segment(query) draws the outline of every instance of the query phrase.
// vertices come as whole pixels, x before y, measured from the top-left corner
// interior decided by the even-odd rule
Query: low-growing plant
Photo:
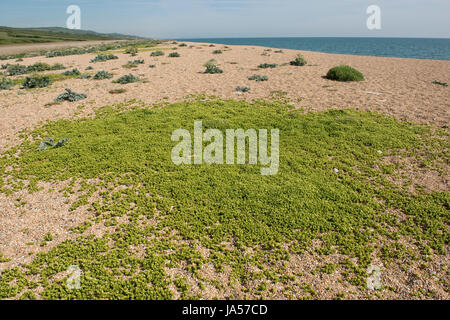
[[[13,86],[13,81],[10,80],[5,78],[1,78],[0,81],[0,90],[7,90]]]
[[[81,75],[81,73],[78,69],[74,68],[76,69],[69,70],[62,73],[63,75],[68,76],[77,76]]]
[[[181,47],[187,47],[187,44],[183,43],[182,43],[178,46]]]
[[[363,81],[364,77],[362,73],[355,69],[349,66],[345,65],[341,65],[333,68],[329,70],[326,76],[326,78],[331,80],[347,82],[350,81]]]
[[[238,92],[240,92],[245,93],[250,91],[251,89],[248,87],[243,87],[239,86],[234,89]]]
[[[204,64],[204,67],[206,67],[206,70],[203,72],[206,74],[217,74],[224,73],[222,72],[224,71],[215,65],[215,61],[216,60],[212,59],[210,60]]]
[[[175,57],[180,57],[180,54],[177,52],[173,52],[169,54],[168,57],[172,58]]]
[[[138,50],[136,47],[130,47],[126,49],[125,52],[127,54],[131,54],[132,56],[137,54]]]
[[[137,82],[141,79],[131,74],[127,74],[129,75],[125,75],[114,81],[112,82],[115,83],[125,84]]]
[[[87,74],[82,74],[77,78],[80,79],[90,79],[91,77],[91,75]]]
[[[68,101],[72,102],[84,99],[88,96],[85,94],[79,94],[72,91],[71,89],[67,88],[66,88],[64,93],[60,94],[57,98],[54,99],[55,102],[62,101]]]
[[[119,58],[118,57],[112,54],[105,55],[103,54],[99,54],[94,58],[90,60],[91,63],[102,62],[110,60],[114,60]]]
[[[109,72],[102,70],[98,71],[93,77],[94,80],[99,80],[108,79],[112,78],[112,76]]]
[[[294,60],[290,62],[290,65],[297,66],[303,66],[307,64],[306,60],[303,57],[300,53],[299,53]]]
[[[10,65],[7,67],[7,71],[8,75],[12,76],[17,75],[25,74],[28,72],[26,66],[20,65],[16,64],[18,65]]]
[[[431,83],[433,84],[440,85],[446,87],[449,85],[447,83],[435,80]]]
[[[265,64],[261,64],[257,67],[260,68],[264,69],[269,68],[276,68],[277,66],[277,64],[273,64],[263,63]]]
[[[222,50],[215,50],[211,53],[216,54],[222,54]]]
[[[36,151],[40,151],[49,149],[50,148],[57,148],[62,147],[68,140],[69,142],[69,138],[65,138],[60,140],[55,143],[53,139],[51,138],[47,138],[41,142],[37,148]],[[47,237],[44,239],[48,239],[45,241],[50,241],[53,239],[51,238]]]
[[[250,76],[248,79],[249,80],[256,80],[258,82],[264,81],[268,81],[268,77],[267,76],[263,76],[255,74],[255,75]]]
[[[91,66],[89,66],[84,69],[86,70],[93,70],[93,67]]]
[[[153,64],[151,64],[150,63],[149,68],[154,68],[157,66]]]
[[[164,56],[164,52],[160,50],[156,51],[154,51],[149,55],[153,57],[158,56]]]
[[[26,77],[26,78],[22,84],[23,89],[24,88],[41,88],[49,86],[51,83],[50,77],[45,75],[43,76],[35,75],[30,77]]]
[[[67,68],[63,65],[64,64],[59,63],[56,63],[50,67],[50,70],[62,70]]]

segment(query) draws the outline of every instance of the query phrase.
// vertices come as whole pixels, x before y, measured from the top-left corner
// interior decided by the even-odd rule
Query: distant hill
[[[40,43],[54,42],[71,41],[105,40],[134,39],[140,39],[141,37],[120,34],[118,33],[105,34],[87,30],[75,30],[59,27],[26,28],[13,28],[0,26],[0,45],[13,44]]]

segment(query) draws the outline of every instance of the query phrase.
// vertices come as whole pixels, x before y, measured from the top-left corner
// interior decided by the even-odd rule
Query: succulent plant
[[[72,102],[87,98],[87,96],[84,94],[79,94],[74,92],[70,89],[66,88],[66,92],[65,92],[61,94],[54,100],[55,102],[62,101],[68,101]]]

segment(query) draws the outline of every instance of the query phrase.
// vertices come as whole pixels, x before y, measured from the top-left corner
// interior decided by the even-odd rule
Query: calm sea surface
[[[334,53],[360,55],[374,56],[428,59],[450,60],[450,39],[434,39],[412,38],[327,38],[322,37],[318,38],[214,38],[192,39],[180,39],[180,41],[205,42],[233,45],[255,45],[276,48],[316,51],[330,53]]]

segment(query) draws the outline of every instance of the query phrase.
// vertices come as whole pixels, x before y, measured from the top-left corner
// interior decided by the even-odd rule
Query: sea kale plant
[[[0,81],[0,90],[7,90],[13,86],[13,82],[10,80],[5,78],[1,78]]]
[[[105,55],[103,54],[99,54],[94,58],[89,61],[92,63],[103,62],[105,61],[118,59],[118,57],[112,54]]]
[[[53,101],[57,102],[64,101],[68,101],[72,102],[77,101],[83,99],[84,99],[88,96],[85,94],[79,94],[72,91],[71,89],[67,88],[66,88],[64,93],[61,94]]]
[[[169,54],[168,57],[172,58],[175,57],[180,57],[180,54],[177,52],[173,52]]]
[[[68,76],[77,76],[81,75],[81,73],[78,69],[74,68],[76,69],[69,70],[64,72],[63,75]]]
[[[258,82],[267,81],[268,79],[268,77],[267,76],[263,76],[255,74],[251,76],[247,79],[250,80],[256,80]]]
[[[64,145],[69,139],[70,138],[66,138],[62,139],[55,143],[53,139],[51,138],[47,138],[41,142],[36,150],[37,151],[48,150],[46,149],[53,148],[58,148]]]
[[[48,76],[44,76],[34,75],[30,77],[26,77],[26,78],[22,84],[23,88],[41,88],[49,86],[51,83],[50,77]]]
[[[149,55],[153,57],[160,56],[164,56],[164,52],[160,50],[156,50],[158,51],[154,51]]]
[[[224,71],[215,65],[215,61],[216,60],[212,59],[210,60],[204,64],[204,67],[206,67],[206,70],[203,72],[206,74],[220,74]]]
[[[102,70],[98,71],[93,77],[94,80],[99,80],[108,79],[112,78],[112,76],[109,72]]]
[[[131,74],[127,74],[129,75],[125,75],[114,81],[112,82],[115,83],[125,84],[137,82],[141,79]]]
[[[263,63],[265,64],[261,64],[257,67],[260,68],[264,69],[269,68],[276,68],[277,66],[277,64],[273,64]]]

